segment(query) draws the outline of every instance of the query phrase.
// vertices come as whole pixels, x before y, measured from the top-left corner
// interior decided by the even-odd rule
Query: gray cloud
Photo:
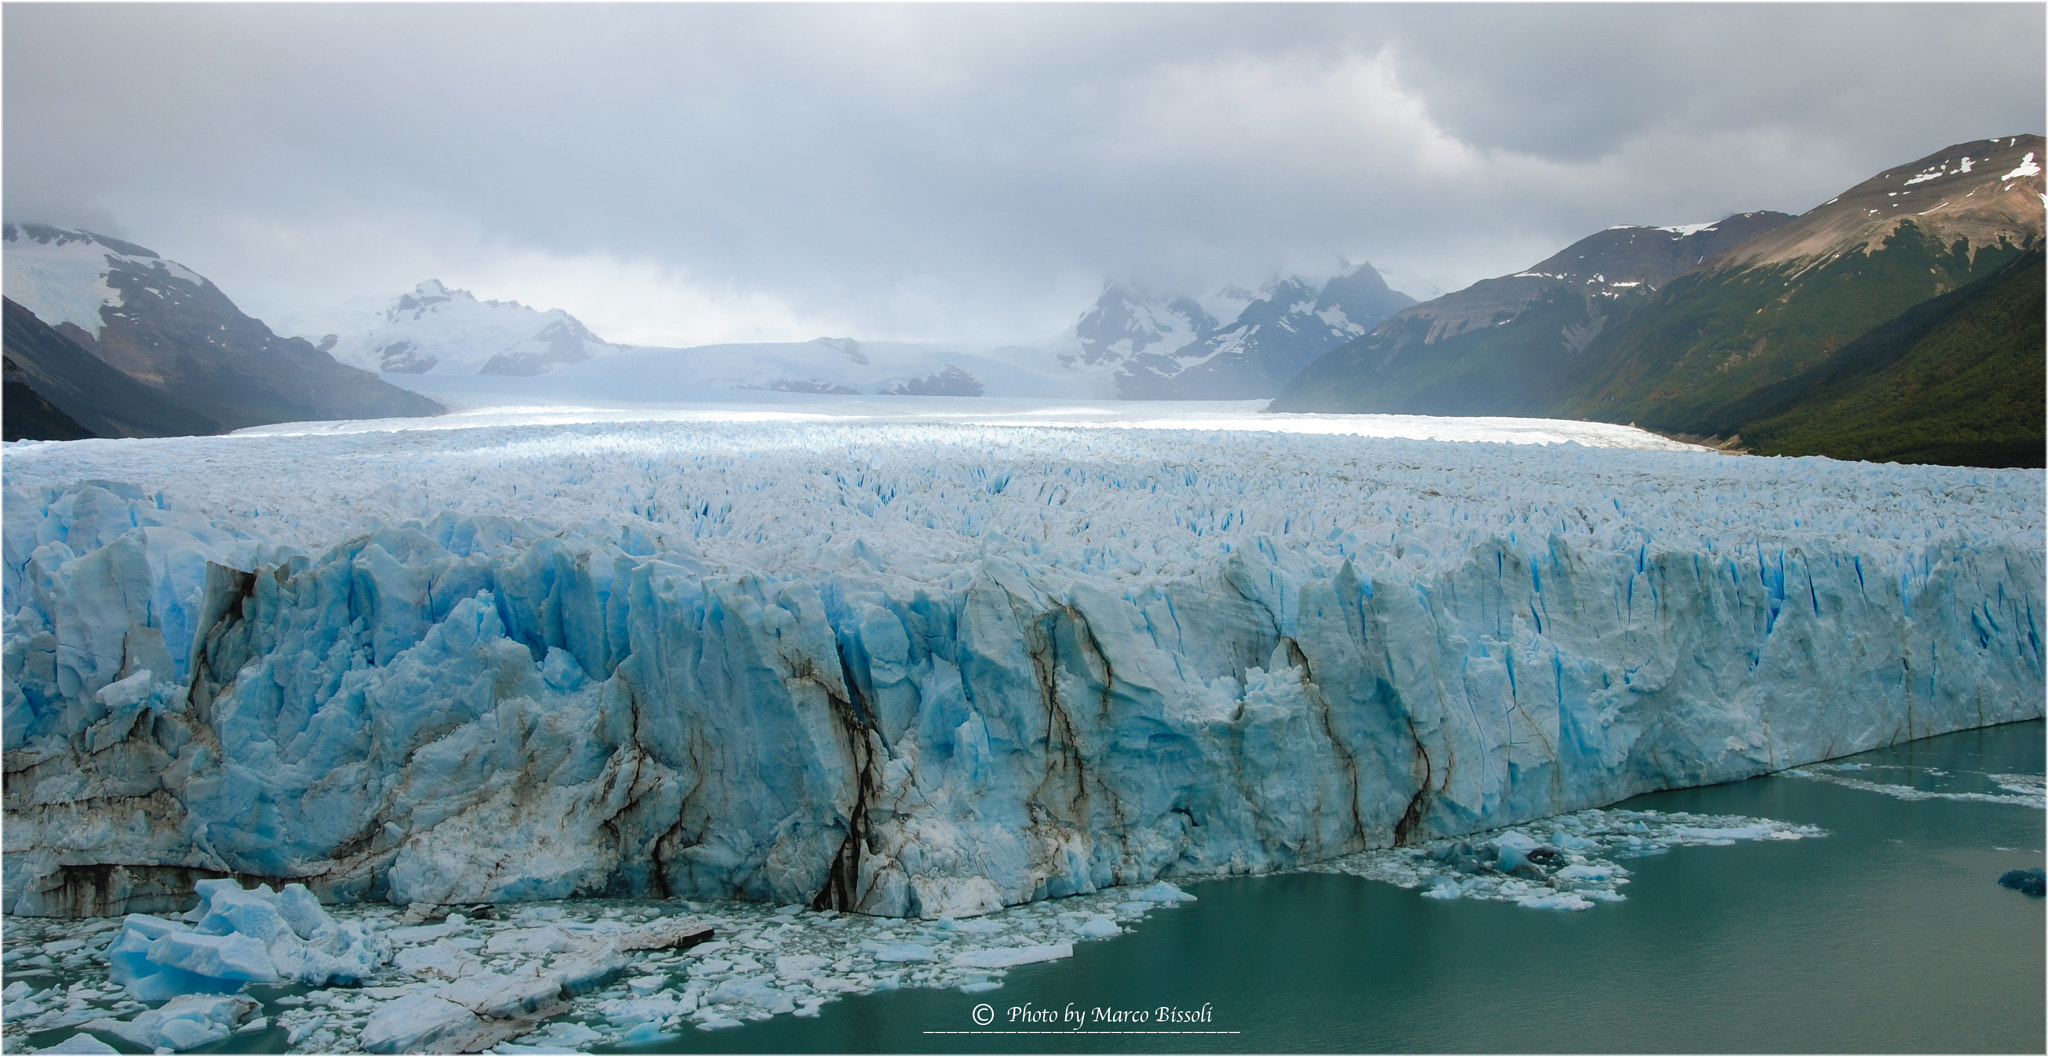
[[[1013,6],[157,5],[10,5],[5,34],[6,215],[111,227],[209,274],[250,310],[288,329],[327,329],[429,274],[494,295],[569,308],[605,335],[668,341],[845,331],[866,337],[1013,336],[1057,330],[1108,276],[1186,290],[1369,259],[1420,296],[1521,267],[1602,226],[1706,220],[1747,208],[1805,209],[1872,172],[1965,139],[2043,129],[2043,10],[2037,5],[1027,5]]]

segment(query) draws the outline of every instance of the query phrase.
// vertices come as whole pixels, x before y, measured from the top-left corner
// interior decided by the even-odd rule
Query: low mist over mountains
[[[1369,264],[1320,284],[1296,276],[1273,281],[1257,295],[1226,287],[1204,305],[1186,294],[1169,298],[1145,297],[1113,283],[1073,327],[1079,351],[1061,357],[1072,366],[1109,376],[1115,395],[1127,399],[1243,399],[1273,395],[1307,364],[1415,301],[1390,287]],[[1221,323],[1212,308],[1230,312],[1230,323]]]
[[[1048,344],[995,346],[969,343],[864,342],[853,338],[819,338],[809,342],[753,342],[679,348],[621,346],[604,342],[563,310],[537,311],[514,302],[484,301],[431,280],[398,299],[376,327],[362,334],[330,339],[337,358],[381,371],[400,384],[461,397],[470,392],[455,376],[546,374],[549,388],[620,400],[715,400],[741,390],[849,396],[971,396],[1150,399],[1247,399],[1270,396],[1306,364],[1414,301],[1389,287],[1369,264],[1325,282],[1292,276],[1274,280],[1255,293],[1232,285],[1206,298],[1149,296],[1112,283],[1065,334]]]
[[[207,279],[140,246],[88,232],[9,222],[4,226],[7,356],[20,370],[22,383],[81,425],[103,436],[143,436],[211,432],[284,421],[438,414],[439,404],[340,363],[302,339],[281,337],[240,310]],[[139,387],[117,382],[99,368],[110,368]]]

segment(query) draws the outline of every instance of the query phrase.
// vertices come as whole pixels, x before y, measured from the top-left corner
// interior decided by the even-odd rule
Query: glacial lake
[[[718,1032],[690,1030],[662,1049],[612,1052],[2041,1052],[2048,1032],[2044,901],[1997,885],[2005,870],[2043,866],[2044,812],[2039,806],[1941,797],[1917,800],[1815,778],[1768,776],[1743,782],[1635,797],[1626,808],[1753,816],[1824,827],[1826,838],[1683,848],[1628,861],[1627,900],[1577,912],[1526,909],[1511,903],[1425,898],[1417,891],[1343,875],[1299,874],[1186,883],[1198,901],[1155,913],[1124,937],[1078,945],[1072,959],[1011,969],[1000,989],[978,993],[906,989],[831,1002],[814,1018],[780,1017]],[[2044,725],[2038,720],[1926,739],[1838,760],[1865,768],[1808,773],[1934,793],[1995,796],[2007,792],[1985,776],[2044,774]],[[1082,1034],[1008,1022],[1008,1010],[1028,1004],[1034,1009],[1211,1009],[1211,1022],[1128,1028],[1215,1031],[1235,1034]],[[973,1009],[989,1004],[993,1022],[978,1028]]]

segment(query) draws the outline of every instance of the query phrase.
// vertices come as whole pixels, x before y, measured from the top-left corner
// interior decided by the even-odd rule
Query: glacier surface
[[[590,895],[740,898],[933,919],[1164,878],[1274,870],[1513,825],[1658,789],[1740,779],[1892,742],[2043,714],[2043,479],[2035,473],[1279,432],[703,417],[7,446],[5,453],[5,909],[16,914],[83,915],[176,908],[199,877],[302,883],[326,901],[494,902]]]

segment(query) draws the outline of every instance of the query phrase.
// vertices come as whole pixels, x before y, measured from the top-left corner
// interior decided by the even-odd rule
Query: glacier
[[[1897,741],[2043,715],[2043,481],[2040,474],[1535,444],[1468,443],[1249,430],[928,421],[795,420],[739,415],[7,445],[4,472],[5,910],[71,917],[182,908],[200,878],[303,885],[324,901],[457,904],[594,896],[741,899],[934,920],[1161,879],[1284,869],[1514,825],[1666,788],[1739,780]]]

